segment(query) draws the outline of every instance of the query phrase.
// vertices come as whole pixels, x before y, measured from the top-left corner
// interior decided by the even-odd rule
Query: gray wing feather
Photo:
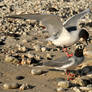
[[[6,18],[10,18],[21,19],[26,19],[37,20],[42,22],[45,27],[46,25],[47,30],[51,36],[58,35],[62,32],[62,29],[63,25],[62,24],[59,16],[54,15],[40,14],[22,14],[18,15],[6,16]]]
[[[55,61],[51,61],[45,62],[43,64],[44,66],[55,67],[61,67],[67,64],[69,64],[73,61],[71,59],[65,58],[61,58],[57,59]]]
[[[78,14],[77,14],[70,18],[66,21],[65,21],[63,25],[64,25],[65,28],[73,26],[77,26],[78,24],[78,20],[84,17],[85,15],[86,14],[90,12],[90,9],[89,8],[83,11]]]

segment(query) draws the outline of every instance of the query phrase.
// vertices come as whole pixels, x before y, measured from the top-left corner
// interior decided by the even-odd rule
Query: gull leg
[[[72,73],[71,74],[69,70],[66,71],[67,79],[68,80],[73,80],[73,79],[75,76],[76,75]]]

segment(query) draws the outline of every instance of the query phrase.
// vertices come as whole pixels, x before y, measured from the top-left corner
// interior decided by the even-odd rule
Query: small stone
[[[87,86],[88,88],[92,88],[92,84],[88,84]]]
[[[40,51],[40,46],[38,45],[34,45],[33,47],[35,50],[36,51]]]
[[[13,12],[14,10],[14,5],[10,5],[10,11]]]
[[[31,64],[31,60],[29,58],[28,60],[27,58],[26,63],[30,65]]]
[[[16,78],[17,80],[21,80],[25,78],[24,76],[17,76]]]
[[[33,87],[27,84],[22,84],[19,89],[20,90],[24,90],[32,88]]]
[[[35,56],[33,54],[29,53],[26,55],[28,58],[33,58]]]
[[[87,86],[90,82],[90,80],[84,77],[85,78],[78,78],[74,80],[75,85],[76,84],[79,84],[81,86]]]
[[[60,81],[59,83],[58,81],[58,86],[62,88],[68,88],[70,86],[69,83],[70,85],[69,81]]]
[[[87,91],[87,92],[91,90],[92,90],[91,86],[90,88],[88,87],[81,87],[79,88],[83,91]]]
[[[45,52],[46,51],[46,47],[42,47],[41,50],[43,52]]]
[[[56,89],[58,90],[56,91],[61,92],[65,92],[65,90],[61,87],[60,87]]]
[[[6,55],[5,60],[5,62],[10,62],[15,63],[19,61],[15,58],[11,56]]]
[[[87,67],[82,68],[81,74],[86,74],[90,72],[90,71],[89,67],[85,66]]]
[[[21,43],[25,43],[29,42],[25,39],[21,41],[23,42]]]
[[[76,92],[81,92],[81,90],[77,87],[73,87],[73,90]]]
[[[3,85],[4,89],[17,89],[19,86],[19,84],[17,83],[6,83]]]
[[[26,51],[26,47],[22,46],[24,47],[21,47],[21,49],[24,53]]]
[[[20,90],[25,90],[26,88],[24,84],[22,84],[19,89]]]
[[[19,51],[24,52],[27,50],[25,46],[17,45]]]
[[[41,75],[42,74],[42,70],[38,69],[32,69],[31,72],[32,75]]]
[[[48,52],[46,58],[47,56],[47,59],[51,60],[52,58],[52,57]]]

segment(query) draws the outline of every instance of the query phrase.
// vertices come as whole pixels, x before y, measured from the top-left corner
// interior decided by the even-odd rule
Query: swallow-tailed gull
[[[34,20],[41,21],[44,26],[46,27],[48,32],[49,32],[50,36],[47,40],[52,41],[53,44],[57,46],[66,47],[70,46],[77,42],[79,39],[79,35],[81,31],[81,36],[82,37],[86,40],[88,39],[85,37],[86,36],[86,33],[84,37],[84,35],[82,35],[83,34],[83,30],[82,32],[80,28],[79,30],[78,23],[79,19],[83,18],[86,14],[90,12],[90,9],[89,8],[85,10],[81,12],[80,13],[73,16],[67,20],[63,23],[62,24],[60,16],[49,14],[50,15],[46,14],[24,14],[14,15],[4,17],[7,18],[24,19],[29,19]]]

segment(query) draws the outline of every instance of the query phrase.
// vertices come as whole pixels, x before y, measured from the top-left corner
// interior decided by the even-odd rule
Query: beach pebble
[[[19,89],[20,90],[25,90],[26,88],[25,84],[22,84]]]
[[[7,55],[6,54],[5,61],[6,62],[18,63],[19,61],[15,58],[11,56]]]
[[[46,47],[42,47],[41,50],[43,52],[45,52],[46,51]]]
[[[31,72],[32,75],[40,75],[44,72],[42,70],[38,69],[32,69]]]
[[[59,87],[64,88],[68,88],[70,85],[69,81],[59,81],[58,84]]]
[[[19,88],[19,90],[26,90],[32,88],[32,86],[31,86],[26,83],[27,84],[22,84]]]
[[[4,89],[17,89],[19,86],[19,84],[17,83],[6,83],[3,85]]]
[[[52,58],[51,54],[47,53],[46,57],[47,57],[48,60],[51,60]]]
[[[86,92],[92,91],[92,87],[81,87],[79,88],[83,91],[88,91]]]
[[[25,46],[23,46],[19,45],[18,48],[19,51],[24,52],[27,50]]]
[[[81,92],[81,90],[77,87],[73,87],[72,89],[76,92]]]
[[[85,77],[81,78],[78,78],[74,80],[75,84],[78,84],[83,87],[84,86],[88,86],[86,85],[90,84],[90,79],[89,79]]]
[[[36,55],[29,53],[31,52],[27,53],[26,57],[27,56],[28,58],[32,58]]]
[[[32,47],[36,50],[34,51],[40,51],[40,49],[41,49],[39,45],[35,45]]]

